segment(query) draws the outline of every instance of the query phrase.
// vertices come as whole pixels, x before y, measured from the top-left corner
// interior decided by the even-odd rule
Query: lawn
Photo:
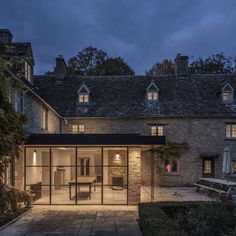
[[[143,203],[139,204],[139,222],[144,236],[156,236],[154,235],[163,236],[167,235],[169,236],[173,235],[178,236],[178,235],[185,236],[231,236],[236,235],[236,206],[231,204],[216,203],[210,202],[158,202],[154,203]]]

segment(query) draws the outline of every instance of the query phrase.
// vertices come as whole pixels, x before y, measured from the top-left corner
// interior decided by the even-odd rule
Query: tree
[[[126,62],[123,61],[125,60],[119,57],[117,58],[109,58],[102,63],[97,69],[96,71],[96,75],[132,75],[136,74],[134,72]]]
[[[123,59],[119,57],[115,58],[110,57],[109,58],[107,53],[99,49],[92,47],[86,47],[88,48],[84,48],[81,52],[79,52],[77,56],[73,57],[68,60],[67,73],[67,75],[73,75],[73,74],[85,76],[93,76],[116,75],[133,75],[135,74],[133,70]]]
[[[173,61],[168,59],[164,59],[162,62],[158,62],[154,64],[150,70],[146,71],[146,75],[162,75],[175,74],[175,65]]]
[[[222,74],[233,73],[234,69],[232,63],[232,58],[230,57],[226,57],[225,58],[224,53],[218,53],[204,59],[200,57],[192,62],[189,67],[190,73],[193,74]]]
[[[74,74],[86,76],[97,75],[96,71],[98,67],[106,61],[108,57],[106,52],[90,46],[90,47],[85,48],[75,57],[70,58],[68,62],[68,74]]]
[[[13,107],[9,101],[9,97],[11,94],[12,87],[16,88],[20,90],[22,88],[17,80],[13,78],[10,74],[9,69],[11,64],[9,59],[8,62],[0,56],[0,183],[2,183],[3,179],[4,172],[9,161],[9,157],[15,158],[19,156],[20,152],[20,145],[23,144],[26,138],[26,134],[22,126],[26,123],[27,117],[15,111]]]

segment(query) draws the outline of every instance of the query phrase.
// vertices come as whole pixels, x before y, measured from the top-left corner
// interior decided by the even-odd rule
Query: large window
[[[236,124],[226,124],[226,138],[236,138]]]
[[[128,180],[128,166],[127,147],[121,147],[62,147],[40,148],[32,148],[28,147],[26,150],[26,176],[25,185],[27,190],[29,189],[34,192],[34,204],[127,204]]]

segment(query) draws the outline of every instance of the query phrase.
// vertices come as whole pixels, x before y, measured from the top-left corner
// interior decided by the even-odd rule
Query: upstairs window
[[[146,92],[148,101],[157,101],[158,99],[159,90],[157,86],[155,84],[153,80],[150,85],[147,87]]]
[[[25,60],[25,71],[24,69],[25,75],[25,79],[29,81],[30,83],[31,81],[31,73],[32,73],[31,69],[31,65]]]
[[[232,87],[228,82],[223,88],[222,91],[222,98],[223,102],[227,103],[231,103],[233,100],[234,93],[234,89]]]
[[[148,94],[148,100],[152,101],[156,101],[158,98],[158,93],[154,91],[150,91],[146,94]]]
[[[162,125],[159,125],[155,126],[151,126],[151,135],[154,136],[163,136],[164,134],[164,127]]]
[[[24,107],[24,93],[22,92],[17,92],[17,112],[23,113]]]
[[[79,103],[82,104],[87,104],[89,103],[90,95],[90,91],[86,85],[85,84],[84,82],[80,87],[78,91],[78,95]]]
[[[74,134],[78,133],[78,126],[76,125],[72,125],[72,133]]]
[[[80,124],[79,127],[79,132],[80,134],[84,134],[85,130],[85,126],[82,124]]]
[[[42,107],[41,114],[41,126],[42,130],[48,130],[48,112],[46,108],[44,107]]]
[[[226,124],[226,138],[236,138],[236,124]]]
[[[89,101],[89,95],[87,94],[80,94],[79,97],[79,102],[82,103],[88,103]]]

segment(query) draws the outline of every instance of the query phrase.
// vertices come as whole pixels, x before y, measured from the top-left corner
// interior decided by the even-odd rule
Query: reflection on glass
[[[49,204],[50,202],[50,186],[42,186],[40,182],[39,183],[33,184],[29,185],[31,186],[26,186],[26,190],[31,190],[33,195],[33,203],[36,204]]]
[[[34,193],[34,203],[41,204],[50,204],[50,191],[51,193],[51,204],[101,204],[103,196],[105,204],[127,204],[127,148],[120,148],[116,147],[110,148],[104,148],[103,157],[102,156],[102,147],[77,147],[77,154],[76,152],[76,148],[66,147],[52,147],[50,153],[50,148],[38,148],[26,148],[26,188],[31,189]]]
[[[52,166],[75,166],[75,148],[63,147],[59,147],[55,148],[52,148]]]
[[[106,204],[127,204],[127,186],[123,186],[123,188],[117,189],[113,187],[115,186],[104,186],[103,191],[104,195],[103,196],[103,203]]]
[[[50,167],[48,166],[38,166],[40,167],[35,166],[33,167],[26,167],[26,185],[34,185],[34,184],[49,185],[50,183]]]
[[[26,151],[26,166],[40,166],[44,165],[45,166],[49,166],[50,164],[50,152],[49,148],[27,148]]]

